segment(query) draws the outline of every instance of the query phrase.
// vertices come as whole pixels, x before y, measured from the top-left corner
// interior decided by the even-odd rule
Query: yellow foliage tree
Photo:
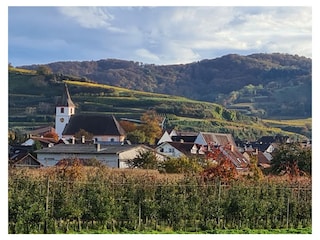
[[[150,144],[155,144],[155,140],[161,136],[162,132],[161,126],[160,125],[161,121],[161,117],[153,110],[149,110],[142,115],[140,119],[142,123],[139,127],[139,130],[143,132],[145,132],[144,133],[146,137],[146,141]]]

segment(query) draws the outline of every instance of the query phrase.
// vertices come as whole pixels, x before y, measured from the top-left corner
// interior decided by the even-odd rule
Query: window
[[[64,113],[64,109],[63,106],[60,110],[60,113]]]

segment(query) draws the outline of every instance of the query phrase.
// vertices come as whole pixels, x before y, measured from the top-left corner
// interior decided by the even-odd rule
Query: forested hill
[[[229,108],[240,110],[250,115],[272,118],[293,117],[311,117],[311,99],[312,59],[293,55],[276,53],[274,54],[255,54],[244,56],[232,54],[213,59],[208,59],[188,64],[172,65],[156,65],[124,60],[110,59],[95,61],[75,61],[50,63],[46,65],[55,73],[81,77],[92,81],[131,89],[182,96],[193,99],[219,103]],[[37,69],[39,65],[21,66],[18,68]]]

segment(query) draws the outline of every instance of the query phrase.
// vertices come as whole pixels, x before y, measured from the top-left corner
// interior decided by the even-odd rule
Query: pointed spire
[[[62,96],[61,101],[59,103],[60,106],[75,107],[75,105],[71,99],[68,89],[67,85],[65,82],[65,87],[64,92]]]

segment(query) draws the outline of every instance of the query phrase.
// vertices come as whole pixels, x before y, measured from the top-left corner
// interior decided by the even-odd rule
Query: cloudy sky
[[[233,53],[244,55],[255,53],[271,53],[276,52],[294,54],[312,58],[312,8],[287,6],[283,7],[255,7],[251,6],[229,7],[212,6],[208,7],[154,7],[30,7],[8,6],[8,61],[14,66],[49,63],[59,61],[70,61],[97,60],[111,58],[158,64],[173,64],[188,63],[204,59],[210,59]]]

